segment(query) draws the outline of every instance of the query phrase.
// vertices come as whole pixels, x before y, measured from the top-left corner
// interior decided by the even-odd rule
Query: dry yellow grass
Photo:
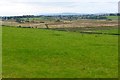
[[[39,28],[46,28],[45,24],[48,24],[49,28],[66,28],[73,27],[71,28],[78,27],[94,27],[109,26],[117,26],[118,25],[118,21],[116,20],[111,21],[101,20],[76,20],[74,21],[69,21],[55,22],[54,21],[42,23],[38,22],[40,23],[30,22],[22,23],[18,23],[14,21],[3,21],[2,23],[3,25],[16,26],[28,27]]]

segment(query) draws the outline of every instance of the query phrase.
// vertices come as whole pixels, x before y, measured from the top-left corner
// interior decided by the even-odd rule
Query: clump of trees
[[[56,22],[61,22],[61,20],[59,19],[57,19]]]

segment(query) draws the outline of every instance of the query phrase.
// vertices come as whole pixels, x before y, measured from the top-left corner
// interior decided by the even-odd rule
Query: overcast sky
[[[45,13],[45,14],[48,13],[117,13],[118,11],[118,1],[120,0],[0,0],[0,16],[9,16],[26,15],[37,15]]]

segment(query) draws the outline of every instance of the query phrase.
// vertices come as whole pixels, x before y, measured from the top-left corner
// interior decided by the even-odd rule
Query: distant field
[[[46,21],[52,20],[56,20],[53,18],[41,17],[37,17],[39,18],[22,18],[20,19],[32,21],[33,20],[41,21],[48,20]]]
[[[118,16],[107,16],[106,15],[107,19],[117,20],[118,18]]]
[[[94,32],[98,32],[107,33],[120,34],[119,32],[120,30],[118,32],[118,29],[113,29],[109,30],[97,30]]]
[[[29,18],[30,22],[32,20],[57,20],[55,18],[47,17],[39,17],[37,18]],[[118,16],[107,16],[106,15],[107,19],[117,20],[118,18]],[[22,18],[20,19],[27,20],[28,20],[28,18]]]
[[[3,63],[3,78],[54,78],[117,78],[118,76],[118,36],[91,34],[93,35],[85,34],[81,34],[77,32],[70,32],[58,31],[42,29],[22,28],[3,27],[3,36],[2,34],[3,40],[3,50],[2,48],[3,54],[2,53]]]

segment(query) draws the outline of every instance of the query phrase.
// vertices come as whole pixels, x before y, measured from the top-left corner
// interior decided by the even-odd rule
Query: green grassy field
[[[2,48],[3,54],[3,78],[54,78],[114,78],[118,77],[118,36],[107,35],[103,35],[91,34],[93,35],[86,34],[82,34],[75,32],[54,31],[54,30],[35,29],[25,28],[17,28],[3,27],[3,50]]]
[[[120,30],[116,29],[111,29],[113,30],[109,29],[111,30],[97,30],[93,32],[95,32],[108,33],[116,34],[120,34],[119,32]]]
[[[109,19],[114,20],[118,20],[118,16],[106,16],[108,20]]]

